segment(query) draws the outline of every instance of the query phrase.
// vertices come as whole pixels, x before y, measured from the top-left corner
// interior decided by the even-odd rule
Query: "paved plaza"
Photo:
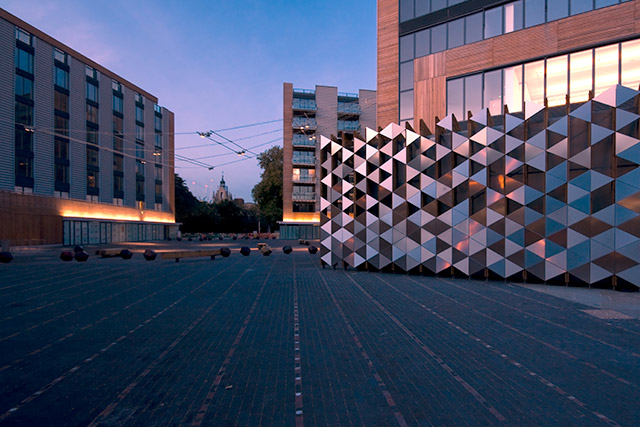
[[[18,253],[13,263],[0,266],[0,424],[8,425],[464,425],[637,425],[640,414],[640,320],[609,310],[603,310],[513,284],[448,278],[322,269],[319,254],[312,255],[297,243],[289,256],[282,252],[283,241],[273,240],[273,255],[265,257],[255,250],[246,258],[237,252],[241,245],[255,242],[212,242],[208,246],[230,245],[233,254],[228,258],[145,261],[139,252],[154,243],[125,245],[136,252],[132,260],[91,258],[85,263],[59,261],[57,250]],[[199,247],[208,242],[163,242],[164,247]]]

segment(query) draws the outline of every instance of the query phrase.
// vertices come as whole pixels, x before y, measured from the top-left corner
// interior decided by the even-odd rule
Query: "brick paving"
[[[291,242],[270,241],[275,253],[266,258],[254,250],[248,258],[238,254],[238,248],[255,242],[163,243],[162,247],[231,246],[231,258],[144,261],[140,254],[146,245],[132,245],[136,254],[132,260],[90,258],[87,263],[62,263],[53,250],[18,254],[14,263],[0,266],[0,425],[275,425],[635,425],[640,414],[640,320],[591,316],[588,306],[502,282],[322,269],[317,256],[294,244],[294,253],[285,256],[280,247]]]

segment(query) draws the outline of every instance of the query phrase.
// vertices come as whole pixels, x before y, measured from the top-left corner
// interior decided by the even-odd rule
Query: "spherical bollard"
[[[249,256],[251,249],[248,247],[245,246],[240,249],[240,253],[244,256]]]
[[[309,245],[308,250],[310,254],[315,254],[318,250],[319,249],[314,246],[310,246]]]
[[[0,263],[10,263],[14,258],[10,252],[4,251],[5,252],[0,252]]]
[[[238,236],[237,238],[237,235],[235,235],[231,238],[234,240],[237,240]]]
[[[143,254],[143,257],[148,261],[152,261],[156,259],[157,255],[158,254],[154,251],[150,249],[146,249]]]
[[[219,240],[223,240],[223,237],[221,236],[218,237]]]
[[[61,260],[66,262],[68,261],[72,261],[74,257],[74,255],[72,251],[66,250],[67,251],[62,251],[60,257]]]
[[[192,241],[192,238],[190,237],[189,236],[188,241]]]
[[[128,260],[132,258],[133,254],[132,252],[127,249],[123,249],[120,253],[120,257],[123,259]]]
[[[222,257],[229,257],[231,253],[231,250],[229,248],[225,247],[224,247],[220,249],[220,253]]]
[[[292,251],[293,250],[291,246],[284,246],[283,249],[282,249],[285,254],[290,254]]]
[[[78,253],[77,251],[74,257],[76,261],[81,262],[85,262],[88,260],[89,256],[89,254],[85,251],[79,251]]]
[[[77,253],[85,250],[82,246],[78,245],[76,245],[73,249],[74,253]]]

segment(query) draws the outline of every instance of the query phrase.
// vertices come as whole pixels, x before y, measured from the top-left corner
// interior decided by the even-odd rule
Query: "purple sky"
[[[376,4],[375,0],[324,1],[244,0],[222,1],[111,0],[107,1],[3,0],[3,8],[99,63],[158,97],[159,103],[176,113],[176,132],[215,130],[282,118],[282,82],[291,82],[298,88],[314,88],[316,84],[337,86],[339,91],[356,93],[358,89],[376,89]],[[251,200],[251,189],[259,180],[260,170],[254,158],[230,165],[218,167],[211,171],[178,161],[176,172],[184,177],[196,197],[210,199],[223,171],[230,190],[235,197]],[[232,140],[272,131],[262,136],[238,141],[240,145],[248,148],[279,138],[275,142],[256,148],[257,153],[282,142],[281,122],[222,133]],[[189,149],[182,148],[207,143],[196,135],[176,135],[176,153],[193,158],[228,153],[224,148],[214,145]],[[201,160],[216,165],[240,159],[237,154]]]

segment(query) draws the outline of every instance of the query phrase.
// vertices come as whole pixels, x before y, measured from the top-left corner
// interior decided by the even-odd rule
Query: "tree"
[[[283,204],[283,148],[276,146],[265,151],[258,155],[259,166],[264,170],[261,176],[261,180],[252,190],[252,194],[262,216],[273,229],[278,221],[282,220]]]
[[[190,191],[185,182],[177,173],[175,176],[175,198],[176,222],[185,223],[187,219],[195,215],[199,208],[200,202]]]

